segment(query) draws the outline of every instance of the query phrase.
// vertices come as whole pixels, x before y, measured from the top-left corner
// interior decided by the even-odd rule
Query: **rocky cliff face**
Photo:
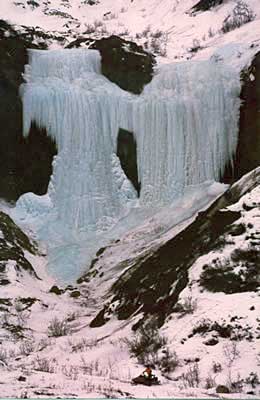
[[[258,270],[260,263],[258,249],[257,228],[251,233],[251,226],[247,226],[243,221],[242,214],[258,209],[259,203],[244,204],[243,212],[226,208],[238,202],[242,195],[254,189],[260,182],[260,169],[258,168],[241,181],[235,184],[216,201],[204,212],[199,213],[196,220],[174,237],[158,248],[138,256],[128,264],[130,266],[118,278],[111,288],[111,296],[109,301],[92,322],[90,326],[95,327],[105,324],[115,313],[118,319],[127,319],[136,313],[143,313],[145,317],[152,315],[158,320],[159,324],[163,324],[167,316],[172,313],[178,301],[179,295],[189,285],[189,270],[198,258],[211,252],[221,253],[224,248],[238,237],[248,245],[245,250],[236,249],[231,253],[229,263],[221,263],[216,255],[213,263],[205,265],[200,278],[201,288],[214,292],[236,293],[257,290],[258,284]],[[87,282],[102,273],[102,259],[98,257],[93,264],[88,274],[82,277],[78,282],[82,283]],[[238,264],[241,264],[241,271],[236,271]],[[106,253],[99,256],[104,257]]]
[[[107,77],[111,81],[115,83],[123,89],[136,94],[140,94],[142,92],[144,85],[151,81],[153,74],[153,68],[155,64],[155,58],[152,54],[147,52],[140,46],[133,42],[125,40],[117,36],[113,35],[112,36],[98,40],[84,39],[86,38],[78,39],[68,45],[67,48],[79,47],[82,45],[89,45],[89,48],[99,50],[101,55],[102,71],[103,75]]]
[[[38,194],[45,194],[52,169],[51,164],[53,156],[56,152],[55,145],[47,136],[45,131],[38,129],[33,125],[28,140],[24,139],[22,133],[22,106],[19,94],[19,88],[23,81],[22,74],[24,70],[24,66],[27,62],[27,48],[45,48],[45,44],[35,45],[33,41],[34,36],[29,40],[30,34],[21,35],[5,22],[1,20],[0,23],[0,105],[1,144],[0,151],[0,197],[14,202],[21,194],[31,191]]]
[[[254,58],[249,68],[242,73],[242,82],[241,99],[242,101],[240,113],[239,135],[239,139],[236,157],[235,170],[235,179],[239,178],[246,173],[260,165],[260,52],[258,52]]]
[[[253,59],[251,65],[241,72],[241,92],[240,94],[241,102],[239,124],[239,132],[237,150],[234,159],[234,164],[227,166],[223,180],[224,182],[231,183],[237,180],[245,174],[260,165],[260,118],[259,114],[260,108],[260,53],[258,52]]]
[[[3,212],[0,212],[0,286],[15,282],[15,275],[17,280],[25,274],[29,274],[33,277],[39,279],[33,267],[26,257],[26,252],[35,255],[38,253],[37,246],[28,237],[13,221],[8,215]],[[10,282],[10,276],[12,280]]]

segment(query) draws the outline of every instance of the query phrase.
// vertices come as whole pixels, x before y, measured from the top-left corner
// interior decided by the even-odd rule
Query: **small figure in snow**
[[[145,370],[142,373],[142,374],[132,380],[132,383],[135,384],[142,384],[148,386],[155,385],[159,385],[160,383],[158,379],[152,372],[150,365],[147,365]]]
[[[143,374],[145,377],[145,378],[150,379],[152,378],[152,370],[149,365],[148,365],[144,371]]]

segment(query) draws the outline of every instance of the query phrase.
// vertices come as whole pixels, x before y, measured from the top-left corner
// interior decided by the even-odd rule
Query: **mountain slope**
[[[15,1],[3,0],[2,5],[2,18],[8,19],[15,24],[26,26],[37,26],[47,31],[59,31],[65,36],[67,41],[85,35],[96,37],[107,36],[114,34],[130,39],[145,45],[159,56],[161,61],[177,60],[195,58],[208,58],[216,48],[221,47],[229,43],[236,42],[245,49],[251,46],[259,46],[260,32],[259,26],[260,10],[259,2],[255,0],[250,0],[246,2],[252,13],[253,21],[241,26],[240,30],[234,29],[224,35],[221,31],[225,19],[232,14],[236,4],[235,0],[231,0],[211,7],[207,10],[194,12],[193,7],[197,4],[196,0],[174,1],[167,0],[161,1],[155,0],[147,2],[147,0],[133,1],[120,0],[116,2],[109,0],[101,0],[92,5],[80,0],[68,1],[62,1],[56,0],[31,2],[26,0]],[[234,52],[239,52],[238,47]]]
[[[16,200],[19,194],[30,191],[40,194],[45,193],[52,170],[51,163],[56,153],[56,144],[47,136],[50,132],[33,125],[28,139],[21,139],[22,146],[12,146],[7,137],[12,134],[15,142],[22,137],[21,102],[18,91],[23,78],[30,80],[31,69],[27,67],[25,75],[21,75],[29,47],[45,49],[102,46],[103,60],[113,81],[120,67],[120,84],[125,90],[125,69],[131,75],[131,56],[140,57],[140,69],[144,63],[135,44],[114,37],[98,42],[93,40],[114,34],[142,45],[156,56],[156,78],[163,69],[161,64],[184,61],[189,72],[192,60],[209,60],[216,67],[223,65],[234,71],[238,84],[231,94],[238,100],[239,74],[243,69],[241,98],[239,143],[235,165],[225,171],[225,182],[241,178],[228,189],[226,185],[208,182],[186,188],[182,197],[162,208],[134,206],[134,213],[123,217],[113,230],[94,236],[86,235],[84,222],[79,213],[67,213],[63,222],[53,212],[50,197],[26,193],[12,209],[1,205],[0,222],[0,381],[1,395],[9,397],[171,397],[226,397],[259,398],[259,263],[260,238],[259,211],[259,168],[241,176],[259,165],[259,88],[260,0],[247,0],[246,4],[232,0],[162,0],[44,0],[1,0],[1,18],[7,19],[12,25],[0,20],[0,78],[2,131],[6,137],[2,142],[3,156],[8,150],[12,163],[4,161],[3,181],[8,187],[8,199]],[[163,385],[152,388],[131,385],[131,379],[142,371],[143,364],[152,364]],[[69,50],[65,50],[68,56],[65,63],[50,64],[56,72],[73,70],[79,90],[80,76],[75,71],[85,71],[90,64],[78,63],[71,68]],[[81,160],[76,159],[77,169],[62,200],[74,199],[73,185],[79,181],[82,169]],[[202,96],[209,84],[201,79],[202,68],[189,85]],[[94,86],[96,78],[102,95],[105,88],[111,88],[112,83],[93,75],[86,85]],[[127,180],[116,159],[114,165],[121,190]],[[140,190],[137,174],[136,148],[133,140],[135,187]],[[47,254],[43,256],[31,239],[32,230]],[[66,222],[77,220],[81,229],[67,229]],[[74,168],[72,163],[62,170],[62,179]],[[151,78],[152,57],[147,56],[148,61],[148,82]],[[48,95],[44,110],[54,111]],[[42,85],[48,68],[38,68],[43,74],[39,80]],[[85,126],[75,116],[71,126]],[[81,142],[72,137],[75,148],[83,149]],[[17,175],[19,190],[14,186],[14,164]],[[143,84],[140,78],[141,85],[129,91],[140,93]],[[85,197],[97,188],[88,186]],[[157,149],[161,149],[162,138],[158,135]],[[191,161],[193,146],[185,157]],[[53,167],[59,162],[59,154],[54,158]],[[175,66],[169,65],[163,71],[172,71]],[[51,192],[55,184],[52,177],[49,188]],[[145,147],[154,150],[148,139]],[[165,79],[165,92],[171,88]],[[194,121],[202,117],[193,112]],[[27,118],[33,108],[29,103]],[[206,153],[197,162],[203,163]],[[123,131],[133,139],[132,132]],[[216,155],[222,157],[221,147]],[[113,90],[122,93],[114,84]],[[72,159],[69,147],[68,160]],[[81,275],[76,284],[72,281]],[[221,391],[233,393],[220,395]],[[70,283],[67,287],[61,279]],[[108,65],[112,56],[114,63]]]
[[[45,288],[38,280],[32,286],[29,280],[24,280],[28,298],[36,300],[23,306],[20,290],[16,283],[16,297],[10,287],[3,292],[2,305],[12,302],[0,310],[2,318],[1,337],[1,392],[3,396],[23,396],[100,397],[104,396],[123,397],[208,397],[219,398],[216,392],[217,385],[224,385],[236,393],[241,390],[246,398],[257,398],[259,389],[257,385],[258,363],[256,350],[260,339],[258,323],[259,298],[254,288],[237,289],[235,277],[251,283],[254,277],[245,275],[254,262],[259,267],[259,169],[244,177],[198,217],[196,221],[186,226],[182,223],[175,228],[180,230],[179,236],[196,224],[202,227],[213,221],[218,207],[222,213],[231,213],[240,217],[233,223],[226,224],[224,235],[221,227],[214,244],[210,241],[208,251],[204,246],[204,254],[196,259],[188,271],[186,288],[180,292],[172,279],[171,296],[176,291],[177,302],[170,310],[163,326],[158,330],[154,327],[152,332],[166,337],[158,354],[146,351],[145,355],[160,377],[162,385],[152,389],[140,386],[132,386],[130,380],[140,372],[142,366],[129,350],[129,345],[139,333],[138,327],[143,321],[144,313],[134,312],[126,321],[115,318],[121,303],[113,300],[113,292],[126,276],[124,270],[128,269],[128,276],[135,276],[135,268],[127,266],[129,259],[136,260],[137,268],[140,257],[136,252],[136,244],[128,255],[122,253],[122,244],[126,241],[130,252],[131,240],[138,239],[138,230],[99,252],[94,268],[100,267],[101,278],[96,273],[88,283],[85,278],[78,286],[70,286],[60,291],[53,289],[49,293],[51,282],[45,279]],[[102,308],[104,299],[112,299],[105,313],[106,324],[94,329],[89,326],[98,310]],[[152,250],[151,259],[173,241],[174,230],[168,232],[168,239],[163,239],[161,249],[157,238],[157,250]],[[23,337],[17,337],[17,333],[8,331],[6,321],[14,324],[17,318],[23,328]],[[219,267],[224,271],[227,266],[226,272],[233,274],[232,279],[225,277],[226,290],[218,282]],[[191,371],[197,370],[198,379],[191,382]],[[125,266],[117,259],[120,254],[127,257]],[[169,265],[174,263],[175,253],[168,260]],[[252,251],[258,251],[258,258],[254,261]],[[147,233],[151,230],[152,224],[146,226]],[[149,311],[156,314],[153,308],[154,300]],[[110,271],[105,268],[106,264],[112,265]],[[169,283],[170,277],[160,277]],[[38,269],[39,277],[45,271]]]

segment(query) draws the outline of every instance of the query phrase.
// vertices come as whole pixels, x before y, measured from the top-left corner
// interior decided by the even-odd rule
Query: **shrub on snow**
[[[221,30],[224,33],[226,33],[240,27],[241,26],[245,24],[254,20],[256,16],[253,12],[252,10],[247,3],[242,0],[238,0],[233,10],[231,15],[227,15],[229,16],[224,20]]]

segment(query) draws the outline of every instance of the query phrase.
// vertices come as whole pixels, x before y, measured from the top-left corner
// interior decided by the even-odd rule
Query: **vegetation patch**
[[[151,365],[153,368],[158,367],[163,373],[167,373],[172,372],[179,366],[180,362],[176,352],[172,352],[167,345],[167,339],[159,333],[157,322],[154,320],[149,322],[144,325],[141,325],[134,335],[134,339],[126,339],[123,341],[127,344],[130,354],[136,357],[139,363],[143,365]]]
[[[259,277],[260,255],[256,249],[251,246],[246,250],[237,249],[232,252],[229,260],[222,261],[218,259],[214,260],[213,264],[203,266],[203,271],[200,277],[200,283],[203,287],[212,292],[223,292],[227,294],[237,293],[249,291],[256,291],[259,286]]]
[[[190,338],[197,334],[204,336],[206,333],[212,332],[216,333],[219,337],[227,339],[231,339],[233,341],[240,341],[244,339],[250,341],[253,339],[252,328],[248,325],[243,326],[238,322],[233,319],[233,323],[222,320],[221,322],[213,321],[209,319],[204,319],[199,321],[197,325],[193,328],[191,333],[187,336]]]
[[[238,0],[231,14],[227,16],[223,23],[221,30],[224,34],[238,28],[245,24],[250,22],[254,20],[256,16],[253,12],[249,5],[244,1],[242,0]]]

